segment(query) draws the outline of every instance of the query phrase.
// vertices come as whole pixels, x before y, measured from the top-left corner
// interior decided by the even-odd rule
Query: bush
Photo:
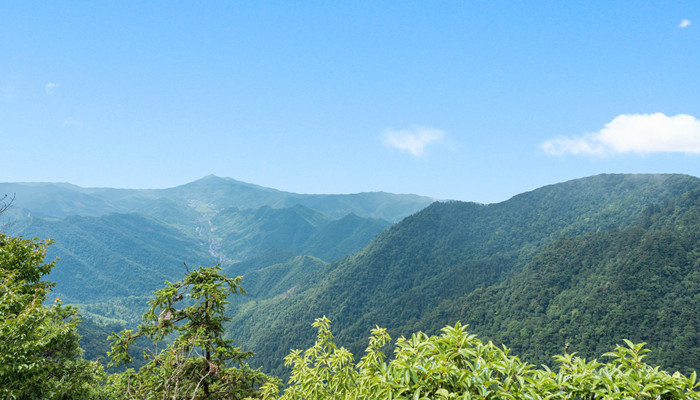
[[[679,373],[670,374],[642,362],[647,351],[643,345],[629,342],[602,356],[611,358],[610,362],[587,361],[572,354],[555,356],[558,366],[556,372],[545,366],[539,369],[510,355],[507,346],[499,347],[490,342],[484,343],[466,331],[466,326],[459,324],[443,328],[441,336],[429,336],[419,332],[407,339],[402,337],[396,341],[395,358],[387,362],[381,349],[391,340],[385,330],[377,327],[373,330],[364,357],[355,365],[352,353],[333,344],[329,320],[324,317],[315,321],[314,326],[318,328],[317,342],[306,351],[294,350],[285,360],[286,365],[293,366],[288,388],[280,396],[278,382],[268,382],[263,389],[263,399],[357,399],[364,398],[409,399],[700,399],[695,371],[689,378]]]

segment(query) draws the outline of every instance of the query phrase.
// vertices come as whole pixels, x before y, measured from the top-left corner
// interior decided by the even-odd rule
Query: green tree
[[[79,319],[76,308],[64,306],[57,298],[49,308],[43,304],[54,283],[41,280],[55,266],[55,262],[44,263],[47,247],[52,241],[27,240],[20,237],[11,237],[0,233],[0,397],[12,399],[90,399],[105,397],[104,388],[101,384],[104,379],[104,373],[99,362],[89,362],[81,358],[82,351],[79,346],[79,336],[76,329]]]
[[[137,337],[146,336],[157,344],[173,339],[163,350],[144,355],[149,362],[137,371],[131,370],[110,376],[111,381],[125,399],[239,399],[256,396],[258,387],[267,381],[267,376],[260,371],[249,368],[245,360],[253,354],[233,346],[231,342],[223,339],[224,329],[222,324],[229,319],[222,314],[229,294],[245,293],[240,284],[241,277],[227,278],[221,271],[219,265],[212,267],[202,267],[187,273],[182,281],[174,283],[167,282],[165,287],[155,292],[155,298],[149,302],[150,307],[137,330],[126,330],[111,336],[112,346],[110,366],[130,363],[129,347]]]
[[[593,399],[700,400],[695,371],[688,378],[679,373],[670,374],[642,362],[647,351],[643,345],[629,342],[604,356],[612,359],[610,363],[589,362],[572,354],[555,356],[560,368],[555,371],[545,366],[539,369],[509,354],[509,348],[495,346],[492,342],[484,343],[466,331],[466,326],[459,324],[443,328],[440,336],[428,336],[420,332],[396,341],[394,358],[387,362],[381,350],[390,339],[385,330],[378,328],[374,329],[364,356],[357,364],[353,364],[353,355],[342,347],[338,348],[331,340],[330,321],[324,317],[313,323],[319,330],[317,342],[304,352],[295,349],[284,361],[293,368],[289,384],[281,396],[276,382],[270,380],[262,389],[264,400],[357,399],[510,399]]]

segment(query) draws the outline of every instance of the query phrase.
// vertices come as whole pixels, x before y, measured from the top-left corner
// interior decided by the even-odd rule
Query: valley
[[[246,294],[229,297],[225,338],[257,354],[250,363],[277,377],[289,374],[281,362],[291,349],[309,347],[316,337],[310,323],[324,315],[332,321],[337,342],[357,355],[363,351],[371,327],[385,327],[393,339],[419,331],[433,334],[459,320],[480,337],[510,346],[523,360],[544,365],[568,343],[576,353],[588,358],[612,349],[623,339],[647,342],[652,352],[648,359],[667,368],[687,372],[700,368],[700,320],[696,315],[700,279],[700,200],[700,178],[684,175],[599,175],[546,186],[493,205],[454,201],[438,202],[426,197],[380,193],[345,195],[298,195],[211,176],[180,187],[160,190],[88,189],[62,184],[0,184],[0,191],[15,193],[9,232],[29,237],[52,238],[48,259],[60,258],[49,278],[57,283],[53,294],[78,308],[91,327],[82,335],[90,339],[88,357],[103,356],[108,347],[95,344],[98,327],[135,326],[153,292],[167,281],[174,282],[194,267],[220,264],[228,276],[242,275]]]

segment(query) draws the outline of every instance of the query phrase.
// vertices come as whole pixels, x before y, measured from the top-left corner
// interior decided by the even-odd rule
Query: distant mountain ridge
[[[340,218],[350,213],[394,222],[423,208],[436,200],[428,197],[408,194],[394,194],[382,192],[371,192],[352,194],[300,194],[281,191],[235,180],[210,175],[193,182],[167,189],[138,189],[84,188],[66,183],[0,183],[0,193],[15,194],[15,208],[26,210],[38,216],[63,218],[70,215],[91,216],[99,216],[115,212],[119,213],[140,212],[162,199],[170,200],[172,206],[197,208],[201,211],[226,209],[231,207],[246,208],[258,208],[264,206],[275,208],[288,208],[298,204],[330,215],[335,218]]]
[[[8,229],[11,234],[54,239],[55,243],[49,250],[49,257],[61,259],[51,278],[57,282],[54,293],[66,301],[79,304],[86,315],[124,321],[131,320],[145,298],[166,281],[180,279],[185,270],[184,262],[194,266],[221,263],[225,266],[253,258],[272,249],[290,255],[281,261],[290,261],[303,254],[319,259],[319,263],[333,261],[360,249],[395,220],[417,211],[433,201],[427,197],[384,193],[363,193],[348,195],[307,195],[291,193],[211,175],[193,182],[169,189],[135,189],[85,188],[65,183],[0,183],[0,191],[14,198],[13,207],[3,217],[12,222]],[[298,270],[290,270],[284,283],[302,275]]]

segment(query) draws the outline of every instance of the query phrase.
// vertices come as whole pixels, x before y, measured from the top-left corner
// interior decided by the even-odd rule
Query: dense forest
[[[443,326],[460,321],[482,337],[514,347],[526,361],[547,363],[568,341],[579,354],[592,357],[610,350],[624,338],[648,342],[654,356],[666,369],[698,369],[698,357],[670,358],[671,352],[682,353],[684,348],[667,335],[648,336],[635,318],[600,324],[592,317],[573,326],[568,319],[573,309],[549,307],[543,303],[541,311],[550,320],[536,319],[536,313],[502,296],[506,284],[514,291],[527,291],[538,299],[549,293],[567,297],[569,304],[582,304],[579,294],[599,303],[593,308],[578,307],[579,314],[596,310],[606,314],[613,311],[625,316],[659,312],[650,297],[637,296],[632,288],[670,299],[674,296],[697,295],[697,256],[686,245],[694,240],[692,236],[681,237],[674,221],[683,219],[682,227],[696,222],[697,205],[679,208],[700,182],[697,178],[682,176],[603,175],[550,186],[517,196],[503,203],[487,205],[458,202],[435,203],[383,232],[363,250],[329,266],[327,274],[302,282],[292,296],[269,298],[231,307],[229,335],[257,353],[256,360],[268,370],[285,376],[287,370],[279,361],[289,348],[303,348],[313,343],[314,336],[308,322],[323,314],[333,321],[338,342],[355,353],[361,352],[370,328],[376,325],[387,328],[393,337],[408,336],[413,332],[437,333]],[[680,239],[668,251],[677,251],[678,273],[687,273],[692,284],[687,291],[675,292],[675,279],[682,279],[679,275],[659,274],[649,282],[627,281],[625,302],[613,295],[607,298],[591,294],[590,287],[578,287],[561,293],[558,285],[548,290],[547,286],[557,275],[529,274],[531,270],[556,253],[555,267],[561,269],[560,275],[577,278],[572,284],[595,285],[594,281],[619,282],[626,270],[616,263],[625,253],[615,253],[619,245],[609,239],[630,232],[648,232],[649,237],[671,233]],[[693,310],[693,301],[665,301],[668,316],[700,329],[694,316],[683,320],[682,313]],[[589,278],[575,275],[584,260],[595,261],[609,270],[591,269]],[[651,252],[655,247],[637,247],[636,265],[660,256]],[[538,329],[540,341],[533,340],[533,333],[522,326]],[[648,275],[657,274],[652,268],[664,268],[649,265]],[[595,334],[596,329],[606,331],[606,337]],[[680,329],[668,320],[667,329]],[[666,221],[665,228],[651,220]],[[529,298],[524,306],[531,307],[535,304]],[[684,216],[671,220],[665,214]],[[596,246],[593,237],[606,248]]]
[[[677,372],[670,374],[642,361],[648,352],[643,343],[635,344],[629,341],[602,355],[612,359],[608,363],[590,362],[568,353],[568,343],[564,348],[564,353],[555,357],[559,369],[539,368],[510,355],[509,348],[480,341],[459,323],[443,328],[440,336],[428,336],[421,332],[397,340],[393,357],[387,358],[383,350],[391,338],[384,328],[373,329],[365,354],[356,365],[353,354],[334,343],[329,320],[323,317],[313,323],[318,330],[317,341],[306,351],[294,350],[284,359],[293,368],[288,386],[280,394],[280,379],[266,375],[258,369],[251,369],[246,362],[252,355],[224,339],[223,312],[228,296],[244,293],[240,277],[230,278],[221,273],[221,267],[200,267],[187,273],[182,281],[167,284],[155,293],[143,320],[136,330],[127,329],[110,335],[109,366],[130,364],[132,360],[129,350],[140,337],[164,345],[144,353],[145,363],[138,368],[106,374],[101,363],[83,359],[76,327],[80,321],[75,309],[56,300],[49,307],[43,304],[53,283],[41,279],[55,267],[55,263],[43,263],[48,242],[27,240],[0,234],[0,311],[3,317],[0,326],[0,389],[6,398],[17,399],[242,399],[246,398],[295,399],[417,398],[421,399],[482,398],[504,399],[525,398],[576,399],[585,398],[700,399],[696,372],[686,376]]]
[[[214,177],[160,192],[76,189],[64,186],[30,187],[34,204],[20,207],[18,198],[4,216],[14,220],[2,237],[3,307],[5,337],[27,345],[19,361],[8,364],[0,378],[4,391],[22,399],[49,375],[89,398],[155,398],[243,398],[247,396],[278,397],[277,389],[286,387],[283,398],[356,398],[379,392],[393,397],[450,398],[465,395],[492,398],[546,397],[555,398],[596,398],[612,392],[637,398],[689,398],[697,395],[694,371],[700,367],[700,320],[697,316],[700,281],[700,178],[681,175],[601,175],[543,187],[501,203],[427,202],[417,197],[377,194],[366,197],[304,197]],[[11,383],[22,370],[32,371],[34,383]],[[402,206],[406,217],[394,224],[375,216],[395,215]],[[30,315],[39,331],[18,323]],[[54,342],[39,341],[42,332],[53,332]],[[62,200],[42,208],[56,192]],[[9,345],[3,357],[18,353]]]
[[[647,343],[654,350],[648,359],[669,368],[688,372],[700,368],[700,320],[697,311],[700,307],[700,189],[695,189],[658,207],[647,208],[636,224],[626,228],[597,232],[581,236],[569,236],[559,239],[540,252],[524,269],[498,285],[479,289],[463,297],[447,302],[435,312],[469,322],[473,330],[496,341],[508,343],[521,357],[539,363],[545,363],[561,349],[555,344],[570,343],[572,350],[588,357],[607,351],[610,345],[624,338]]]

